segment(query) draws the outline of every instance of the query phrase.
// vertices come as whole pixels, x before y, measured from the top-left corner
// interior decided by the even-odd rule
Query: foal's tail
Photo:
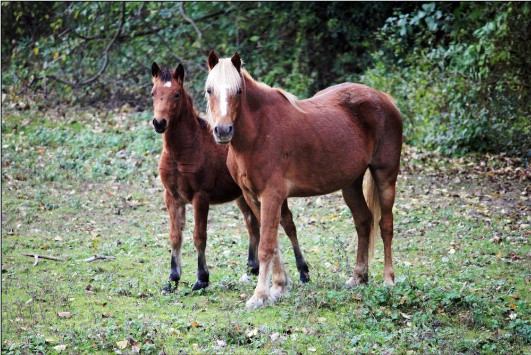
[[[372,224],[370,229],[369,244],[369,258],[372,258],[374,254],[375,239],[380,232],[379,222],[381,217],[381,211],[379,202],[379,198],[377,188],[370,169],[367,170],[364,176],[363,186],[363,190],[366,202],[371,212],[372,216]]]

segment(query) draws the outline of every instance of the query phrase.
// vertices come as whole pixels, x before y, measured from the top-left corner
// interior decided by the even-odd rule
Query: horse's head
[[[178,117],[183,106],[183,100],[187,97],[183,87],[184,81],[184,68],[180,63],[175,70],[165,69],[160,69],[155,62],[152,66],[153,84],[153,88],[151,92],[153,99],[153,103],[154,117],[152,122],[156,133],[164,133],[170,124],[171,118]]]
[[[241,60],[237,52],[231,58],[219,59],[215,52],[211,51],[208,58],[209,75],[208,75],[205,88],[208,105],[208,113],[210,124],[214,131],[214,137],[217,142],[223,144],[229,143],[233,137],[234,131],[233,126],[241,107],[242,93],[244,89],[243,84],[244,84],[241,73]]]

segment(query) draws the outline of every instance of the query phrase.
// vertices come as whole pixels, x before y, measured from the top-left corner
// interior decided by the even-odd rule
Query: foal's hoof
[[[355,287],[360,286],[367,283],[367,279],[366,278],[362,278],[355,276],[353,277],[352,277],[346,282],[346,286],[349,287]]]
[[[301,271],[300,274],[300,281],[303,283],[308,283],[310,280],[310,276],[308,271]]]
[[[246,303],[246,305],[247,309],[252,310],[265,307],[273,303],[272,299],[270,297],[266,296],[264,298],[260,298],[253,295]]]
[[[248,269],[249,273],[255,276],[258,276],[259,272],[259,267],[258,265],[256,266],[249,266]]]
[[[209,286],[209,282],[207,282],[195,281],[197,282],[193,285],[192,290],[195,291],[207,288]]]
[[[178,286],[178,282],[175,282],[175,286],[171,285],[174,283],[172,281],[168,281],[166,285],[162,288],[161,293],[164,295],[172,293],[176,290]]]

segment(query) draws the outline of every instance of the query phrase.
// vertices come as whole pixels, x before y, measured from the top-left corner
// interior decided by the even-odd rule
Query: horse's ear
[[[238,52],[235,52],[233,56],[231,57],[231,61],[236,68],[238,72],[240,72],[241,64],[241,60],[239,56]]]
[[[153,62],[151,70],[152,72],[152,76],[154,77],[158,77],[160,73],[160,69],[156,63],[157,62]]]
[[[175,71],[174,76],[175,79],[182,84],[184,81],[185,72],[184,71],[184,67],[181,65],[183,64],[179,64]]]
[[[219,62],[219,59],[215,52],[213,50],[209,53],[208,60],[208,64],[209,70],[212,70],[215,65]]]

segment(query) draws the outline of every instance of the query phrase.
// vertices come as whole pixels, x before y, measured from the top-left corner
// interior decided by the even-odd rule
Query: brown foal
[[[153,84],[152,92],[154,113],[153,124],[155,131],[162,134],[163,148],[159,165],[159,172],[165,191],[165,201],[170,218],[171,269],[168,284],[163,291],[172,292],[172,282],[176,287],[181,276],[181,253],[182,233],[185,223],[185,205],[190,202],[193,206],[195,223],[193,237],[198,256],[197,280],[193,287],[195,291],[209,285],[209,276],[205,253],[207,237],[207,221],[210,204],[220,204],[235,200],[244,217],[250,238],[248,264],[251,273],[258,274],[259,266],[257,251],[260,237],[258,221],[242,196],[242,192],[231,176],[226,165],[228,147],[216,144],[206,122],[195,113],[192,102],[184,89],[184,68],[180,64],[175,70],[161,69],[154,62],[152,66]],[[305,282],[309,281],[308,267],[299,248],[296,231],[288,205],[282,204],[282,225],[292,244],[301,281]]]
[[[386,284],[394,284],[394,272],[392,262],[393,217],[392,212],[395,195],[395,186],[399,168],[402,140],[402,119],[390,96],[361,84],[345,83],[322,90],[310,99],[299,101],[291,94],[255,81],[241,67],[241,60],[237,53],[232,58],[220,59],[212,51],[208,57],[209,74],[205,86],[210,122],[217,143],[229,143],[228,166],[231,174],[241,188],[248,204],[261,219],[261,237],[258,250],[259,266],[258,282],[254,294],[247,302],[247,307],[253,309],[275,301],[286,292],[288,280],[282,261],[277,239],[278,226],[281,219],[281,206],[288,197],[322,195],[341,189],[346,203],[352,212],[358,236],[358,246],[356,265],[348,285],[359,285],[368,281],[368,261],[373,245],[374,236],[380,227],[385,257],[384,280]],[[364,198],[364,175],[368,183],[365,189],[368,198]]]

